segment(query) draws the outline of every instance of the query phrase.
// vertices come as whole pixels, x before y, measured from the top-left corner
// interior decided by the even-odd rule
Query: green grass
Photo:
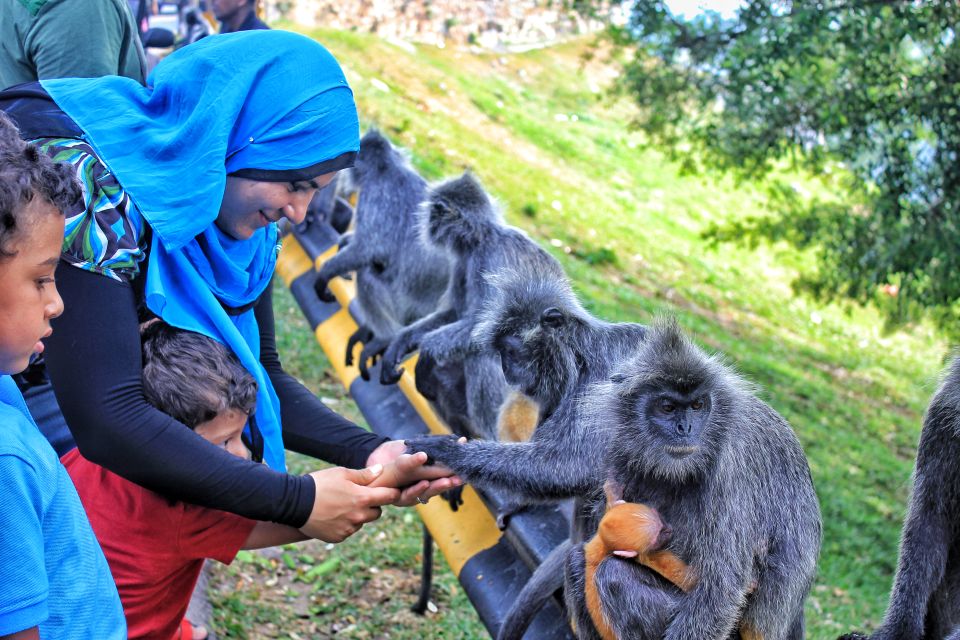
[[[807,604],[809,638],[826,639],[853,628],[873,628],[881,618],[889,591],[922,413],[948,349],[943,338],[924,324],[885,334],[878,313],[856,306],[822,305],[795,294],[789,284],[800,270],[815,264],[816,253],[801,254],[784,245],[750,248],[727,244],[711,249],[700,234],[709,223],[764,213],[763,188],[719,178],[684,175],[657,150],[643,149],[639,135],[628,130],[631,105],[604,97],[616,70],[600,55],[584,63],[587,40],[517,55],[478,54],[459,49],[418,46],[412,50],[356,32],[312,31],[344,64],[365,125],[375,124],[412,152],[415,166],[433,180],[471,168],[503,203],[508,221],[523,228],[561,260],[588,309],[605,319],[647,322],[656,313],[672,313],[705,347],[725,353],[743,374],[763,387],[762,396],[791,422],[807,452],[822,507],[825,528],[818,580]],[[305,326],[296,325],[295,311],[282,314],[281,352],[288,367],[323,393],[323,362]],[[402,527],[402,515],[389,515],[365,537],[338,547],[359,561],[348,565],[361,577],[366,559],[356,548],[365,540],[400,527],[409,540],[383,549],[381,562],[409,563],[420,542],[417,526]],[[483,632],[462,596],[445,602],[440,614],[417,632],[432,637],[479,637]],[[332,581],[322,597],[338,603],[320,617],[336,621],[350,605],[339,592],[357,595],[356,576]],[[364,617],[370,637],[406,637],[408,630],[388,612]],[[795,181],[799,196],[831,193],[838,188],[835,177],[785,176]]]

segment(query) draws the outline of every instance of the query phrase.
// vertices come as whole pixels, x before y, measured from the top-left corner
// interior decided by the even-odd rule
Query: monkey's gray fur
[[[595,421],[594,431],[607,430],[610,444],[606,459],[609,476],[623,491],[622,499],[655,507],[674,532],[668,548],[698,572],[699,583],[686,595],[657,585],[645,567],[616,557],[605,559],[596,573],[606,616],[620,639],[725,640],[742,625],[750,626],[765,640],[803,638],[803,604],[814,578],[822,534],[819,506],[804,453],[793,431],[783,418],[754,395],[752,388],[717,357],[708,356],[687,339],[672,320],[656,322],[637,358],[625,365],[609,382],[596,385],[583,402],[584,415]],[[570,555],[568,596],[584,638],[594,638],[592,626],[583,623],[583,593],[575,581],[583,553]]]
[[[598,320],[581,307],[564,273],[552,269],[535,273],[508,270],[489,276],[486,281],[496,292],[480,316],[472,337],[478,346],[497,350],[507,382],[540,404],[540,422],[528,443],[509,443],[473,441],[462,444],[440,438],[424,438],[407,441],[411,450],[424,450],[434,458],[450,466],[467,481],[481,488],[494,487],[513,494],[522,502],[578,497],[572,538],[578,542],[595,531],[595,523],[586,521],[585,501],[601,494],[604,478],[601,466],[584,461],[599,460],[606,445],[603,435],[578,419],[577,397],[589,384],[608,378],[613,364],[635,351],[644,339],[646,327],[631,323],[610,323]],[[566,551],[558,546],[537,569],[501,626],[500,639],[520,638],[532,618],[563,581],[561,568]]]
[[[348,244],[322,266],[314,286],[321,298],[333,300],[326,287],[333,277],[356,271],[356,298],[361,317],[361,328],[350,340],[346,358],[349,365],[354,344],[358,341],[366,343],[359,361],[365,380],[367,362],[382,351],[400,328],[434,311],[447,287],[450,269],[449,258],[443,253],[425,245],[417,232],[413,216],[427,192],[427,184],[409,164],[406,158],[379,131],[371,130],[362,138],[356,165],[343,180],[342,191],[358,190],[355,231]]]
[[[960,358],[955,358],[927,410],[920,439],[913,477],[913,486],[908,513],[903,526],[898,565],[888,608],[882,625],[870,636],[870,640],[940,640],[944,638],[960,638],[960,511],[960,381]],[[864,637],[857,633],[843,638]]]
[[[607,323],[593,317],[581,307],[560,268],[546,270],[508,270],[487,278],[486,285],[495,291],[477,323],[473,339],[479,347],[497,349],[507,382],[539,402],[543,418],[529,442],[470,441],[459,445],[455,438],[429,436],[408,440],[409,449],[427,452],[433,459],[448,466],[469,483],[481,488],[495,487],[522,500],[552,500],[599,495],[605,479],[600,465],[584,462],[599,459],[607,443],[591,421],[580,420],[577,397],[587,385],[609,377],[612,364],[634,352],[644,339],[646,327],[631,323]]]
[[[498,413],[507,389],[497,353],[489,348],[478,347],[471,337],[480,313],[497,294],[485,276],[505,270],[526,274],[547,273],[563,278],[560,264],[523,232],[504,223],[498,208],[474,176],[467,172],[461,177],[444,182],[433,188],[421,208],[419,221],[422,234],[428,242],[449,252],[453,259],[454,269],[442,308],[401,331],[386,350],[381,364],[381,381],[387,384],[396,382],[401,374],[396,369],[400,360],[408,353],[419,347],[421,357],[442,365],[452,359],[462,358],[471,435],[487,438],[495,438]]]

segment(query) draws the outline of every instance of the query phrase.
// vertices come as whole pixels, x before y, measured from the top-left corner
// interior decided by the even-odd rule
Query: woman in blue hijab
[[[257,31],[210,37],[181,50],[160,62],[144,86],[123,77],[51,80],[0,95],[0,104],[18,121],[22,132],[57,160],[72,162],[84,187],[84,201],[68,214],[58,285],[66,308],[46,346],[46,362],[58,403],[83,456],[139,484],[181,500],[297,527],[310,536],[338,542],[378,516],[380,504],[413,504],[460,482],[424,465],[425,455],[406,456],[401,442],[388,442],[336,415],[282,369],[276,349],[270,284],[278,250],[277,220],[303,221],[310,198],[341,169],[352,166],[359,147],[359,127],[352,93],[337,62],[322,46],[303,36],[280,31]],[[259,389],[250,445],[261,450],[266,466],[234,457],[148,404],[142,395],[139,323],[152,317],[209,336],[228,345],[257,380]],[[284,447],[346,466],[297,477],[285,473]],[[361,467],[395,463],[412,485],[404,490],[365,487],[377,472]]]

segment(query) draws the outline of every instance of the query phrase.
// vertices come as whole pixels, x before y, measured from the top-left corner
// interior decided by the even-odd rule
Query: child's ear
[[[604,491],[608,509],[614,505],[623,502],[623,492],[624,492],[622,484],[611,478],[608,478],[604,485]]]

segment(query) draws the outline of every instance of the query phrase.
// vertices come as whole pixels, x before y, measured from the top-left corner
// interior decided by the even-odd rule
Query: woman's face
[[[230,176],[226,177],[226,185],[219,213],[215,222],[222,232],[238,240],[248,239],[257,230],[283,218],[288,218],[293,224],[298,224],[304,220],[310,202],[317,190],[329,184],[337,172],[331,172],[308,181],[286,182],[265,182]]]

